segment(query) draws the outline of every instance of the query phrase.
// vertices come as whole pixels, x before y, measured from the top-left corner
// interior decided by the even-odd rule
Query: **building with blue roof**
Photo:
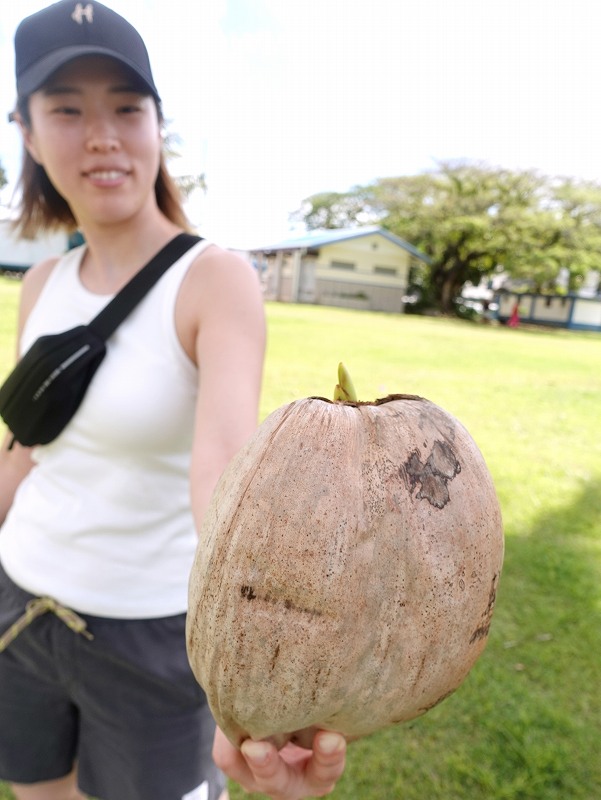
[[[286,302],[301,302],[392,312],[403,312],[412,267],[429,262],[428,257],[409,243],[377,225],[354,228],[311,231],[253,249],[250,253],[251,260],[257,266],[263,282],[266,298]]]

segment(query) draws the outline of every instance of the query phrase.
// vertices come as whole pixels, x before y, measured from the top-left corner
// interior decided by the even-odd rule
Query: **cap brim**
[[[155,98],[160,103],[160,97],[152,79],[141,71],[137,65],[110,49],[97,46],[77,45],[75,46],[62,48],[43,57],[21,74],[17,81],[17,90],[19,97],[27,96],[36,91],[60,68],[76,58],[87,55],[102,55],[112,58],[131,70]]]

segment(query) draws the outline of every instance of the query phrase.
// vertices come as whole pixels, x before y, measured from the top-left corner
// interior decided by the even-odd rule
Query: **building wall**
[[[409,252],[395,245],[381,236],[373,235],[323,246],[320,251],[315,263],[316,277],[320,279],[353,283],[367,283],[378,286],[407,287],[410,262]]]
[[[509,292],[502,292],[499,297],[499,307],[498,316],[501,321],[506,321],[511,317],[516,301],[518,303],[520,321],[531,323],[578,329],[601,331],[601,297],[585,298],[571,295],[565,296],[549,296],[529,294],[520,294]]]
[[[499,306],[498,315],[501,320],[512,316],[516,301],[518,302],[520,316],[524,318],[531,316],[532,308],[532,296],[528,295],[517,295],[513,293],[504,292],[499,295]]]
[[[402,312],[404,308],[405,289],[401,287],[370,284],[363,282],[352,283],[325,279],[317,279],[316,303],[323,305],[329,305],[349,308],[396,313]]]
[[[408,284],[411,254],[381,236],[373,235],[323,246],[314,260],[314,296],[312,301],[319,304],[394,313],[402,312]]]
[[[531,314],[533,318],[540,322],[544,322],[558,324],[567,324],[570,318],[572,307],[572,298],[565,296],[536,296],[534,300]]]
[[[588,329],[592,328],[601,330],[601,298],[591,299],[576,298],[574,304],[572,315],[571,324],[574,327],[583,327]]]
[[[266,256],[260,252],[252,254],[260,273],[266,298],[288,302],[303,302],[396,313],[403,311],[405,297],[407,290],[411,265],[416,258],[410,252],[388,240],[384,235],[374,234],[323,245],[307,251],[296,250],[273,252]]]
[[[34,240],[24,240],[16,238],[8,220],[0,220],[0,270],[12,267],[23,269],[51,256],[62,254],[68,247],[68,236],[64,233],[56,233],[38,237]]]

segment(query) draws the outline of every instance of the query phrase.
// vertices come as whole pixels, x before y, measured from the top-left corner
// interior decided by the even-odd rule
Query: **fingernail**
[[[270,753],[271,749],[270,745],[266,742],[247,740],[242,743],[241,749],[245,757],[254,764],[259,765],[266,763]]]
[[[326,733],[319,736],[318,743],[319,749],[323,754],[330,755],[342,751],[344,748],[344,738],[338,734],[334,733]]]

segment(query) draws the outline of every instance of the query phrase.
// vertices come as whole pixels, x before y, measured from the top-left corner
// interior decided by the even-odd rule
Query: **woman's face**
[[[113,59],[97,56],[81,57],[60,69],[42,89],[32,94],[29,101],[30,127],[22,128],[27,149],[36,162],[43,166],[53,185],[69,204],[79,224],[111,225],[126,222],[140,214],[157,212],[154,186],[160,163],[161,143],[160,122],[153,97],[143,93],[129,71]]]

